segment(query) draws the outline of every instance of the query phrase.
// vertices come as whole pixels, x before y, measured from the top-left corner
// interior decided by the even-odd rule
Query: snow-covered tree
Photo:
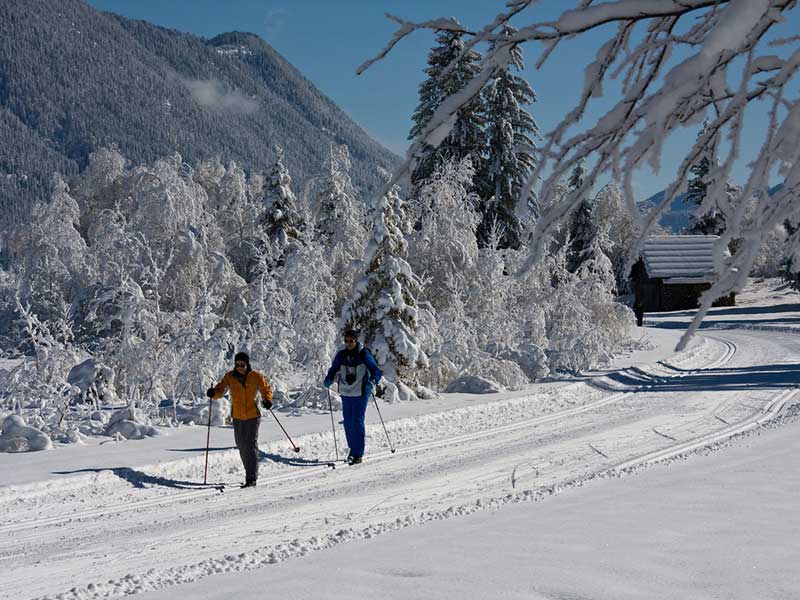
[[[781,275],[782,268],[785,267],[786,259],[786,252],[787,231],[784,225],[777,225],[766,237],[753,263],[751,271],[751,276],[758,277],[777,277]]]
[[[603,174],[621,182],[627,208],[635,220],[641,243],[685,186],[692,166],[698,163],[715,140],[725,139],[724,154],[707,178],[712,184],[707,196],[720,208],[726,229],[715,245],[716,281],[702,296],[701,306],[678,347],[684,347],[715,299],[742,288],[763,240],[775,226],[800,214],[797,190],[800,180],[800,145],[796,144],[800,121],[800,100],[794,92],[800,64],[796,57],[800,43],[798,36],[780,38],[779,27],[799,8],[795,0],[609,0],[605,2],[578,1],[551,21],[528,21],[515,35],[502,32],[513,17],[516,23],[535,0],[516,1],[464,43],[466,51],[485,41],[494,44],[480,60],[478,73],[456,93],[443,100],[417,136],[391,183],[409,176],[430,138],[444,138],[458,109],[472,103],[492,77],[498,65],[510,62],[512,48],[524,42],[539,41],[545,47],[537,65],[541,66],[567,39],[598,34],[606,40],[584,66],[584,87],[575,105],[544,139],[539,160],[522,195],[542,177],[538,198],[550,208],[538,220],[526,269],[546,255],[550,231],[576,208],[584,193],[592,189]],[[645,215],[635,203],[633,180],[641,166],[648,165],[658,170],[669,134],[686,127],[696,127],[707,118],[709,123],[676,170],[662,200]],[[766,126],[759,127],[760,140],[748,139],[747,146],[758,149],[749,164],[747,179],[733,202],[729,201],[727,185],[744,143],[744,134],[754,113],[769,114]],[[465,28],[453,19],[438,19],[416,24],[392,16],[401,25],[384,51],[357,69],[361,73],[410,33],[422,28],[463,32]],[[578,193],[556,196],[558,185],[576,162],[590,157],[594,160]],[[743,220],[747,199],[767,193],[777,173],[784,186],[763,205],[749,225]],[[612,78],[619,82],[618,97],[595,121],[587,117],[592,99],[608,96]],[[740,238],[741,249],[726,261],[729,242]],[[756,102],[766,102],[766,106],[752,109]]]
[[[282,285],[293,299],[290,312],[290,325],[294,334],[293,361],[302,368],[306,377],[308,389],[317,391],[335,351],[334,343],[338,336],[335,326],[334,297],[331,269],[325,249],[321,244],[308,243],[288,255],[286,263],[281,274]],[[309,401],[317,396],[309,394],[304,400]]]
[[[800,222],[789,220],[787,219],[784,224],[786,235],[785,255],[783,269],[783,278],[790,283],[792,288],[796,290],[800,290]]]
[[[270,177],[266,180],[263,199],[264,207],[264,226],[271,242],[284,248],[288,246],[291,241],[299,241],[302,237],[305,226],[302,215],[297,206],[297,199],[291,188],[292,180],[287,169],[284,164],[284,156],[283,149],[276,145],[274,149],[275,159]]]
[[[249,282],[255,275],[253,271],[257,259],[255,255],[256,249],[266,244],[266,236],[260,221],[263,208],[248,190],[247,177],[243,170],[233,161],[226,168],[217,158],[202,164],[194,171],[192,178],[203,190],[207,197],[205,202],[208,213],[207,220],[213,220],[220,233],[218,242],[227,245],[222,249],[239,275]]]
[[[7,243],[14,262],[13,267],[19,274],[19,293],[23,303],[31,306],[34,312],[44,319],[55,313],[59,302],[65,301],[69,304],[79,299],[91,282],[97,268],[92,256],[79,232],[80,210],[77,202],[70,194],[66,183],[57,176],[54,186],[54,191],[49,202],[37,202],[32,209],[30,222],[16,226],[9,235]]]
[[[424,70],[428,77],[419,87],[419,103],[412,117],[414,123],[408,139],[415,139],[425,130],[436,111],[446,98],[462,89],[477,73],[476,63],[481,59],[477,52],[465,49],[461,32],[444,29],[437,32],[436,45],[431,50],[428,57],[428,67]],[[475,163],[480,160],[485,150],[484,114],[480,98],[476,98],[459,107],[450,120],[449,126],[440,138],[427,140],[416,156],[411,181],[416,186],[430,178],[436,168],[449,161],[459,161],[470,155]]]
[[[372,237],[368,243],[364,259],[366,274],[354,283],[352,296],[343,307],[339,323],[340,329],[359,329],[388,379],[416,383],[419,377],[417,370],[428,367],[428,359],[417,339],[418,319],[417,298],[421,291],[421,283],[406,260],[408,253],[408,247],[403,231],[399,228],[402,200],[397,189],[393,188],[376,202],[372,211]]]
[[[474,272],[470,274],[470,292],[467,304],[468,316],[473,325],[478,348],[486,349],[490,344],[495,349],[513,347],[520,334],[517,328],[517,322],[510,310],[509,297],[512,289],[513,279],[508,274],[504,251],[501,246],[505,229],[498,223],[488,234],[487,245],[479,250]]]
[[[528,179],[535,163],[535,140],[539,135],[538,126],[524,106],[536,100],[535,94],[528,82],[513,71],[522,72],[524,66],[521,47],[512,48],[510,64],[502,65],[483,93],[485,107],[488,144],[488,154],[480,176],[486,188],[482,195],[487,199],[482,206],[482,217],[479,229],[479,243],[486,245],[495,222],[502,226],[501,248],[518,248],[521,242],[521,224],[517,213],[520,208],[524,215],[533,204],[532,198],[520,199],[520,194]],[[504,31],[509,35],[517,32],[508,26]]]
[[[475,234],[480,219],[475,209],[476,197],[470,190],[474,175],[471,159],[467,158],[459,162],[448,162],[437,168],[431,178],[422,183],[416,195],[413,211],[420,225],[413,235],[410,262],[415,273],[419,275],[425,283],[426,297],[432,304],[437,312],[446,308],[452,300],[451,287],[447,282],[455,275],[464,276],[474,268],[478,255],[478,248]]]
[[[571,217],[569,229],[569,250],[567,256],[567,269],[573,273],[577,272],[583,263],[590,258],[589,252],[598,234],[594,221],[594,212],[592,203],[588,198],[584,198],[580,202]],[[568,185],[571,190],[576,191],[582,187],[585,169],[580,161],[574,168],[570,176]]]
[[[349,294],[352,283],[367,240],[364,205],[358,200],[349,173],[351,166],[348,147],[332,145],[322,173],[315,183],[316,191],[312,202],[315,218],[318,240],[328,251],[333,283],[335,305],[338,310]]]
[[[708,193],[713,184],[709,180],[710,173],[718,167],[716,159],[716,145],[713,140],[711,145],[696,163],[692,164],[689,170],[691,174],[687,188],[686,201],[696,206],[689,229],[690,233],[706,235],[719,235],[725,230],[724,219],[721,211]],[[705,127],[698,135],[704,135]]]
[[[627,267],[631,253],[635,251],[638,234],[633,217],[625,210],[623,196],[618,186],[614,184],[607,184],[596,195],[593,202],[594,206],[593,221],[597,228],[598,238],[603,245],[602,249],[604,254],[611,260],[616,280],[616,288],[619,293],[628,293],[630,284],[630,271]]]

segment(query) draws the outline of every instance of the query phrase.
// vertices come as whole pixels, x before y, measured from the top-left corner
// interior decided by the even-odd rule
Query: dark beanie
[[[349,329],[344,332],[344,337],[349,337],[358,340],[359,336],[359,331],[354,329]]]
[[[244,352],[239,352],[235,355],[234,359],[234,363],[240,361],[246,362],[248,370],[249,369],[251,369],[250,360],[250,358],[248,354]]]

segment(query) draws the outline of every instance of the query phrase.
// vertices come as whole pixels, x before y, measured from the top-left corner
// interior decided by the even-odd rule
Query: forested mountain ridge
[[[209,40],[93,9],[81,0],[2,0],[0,8],[0,225],[25,214],[31,201],[48,193],[53,171],[72,176],[85,166],[89,153],[100,146],[114,145],[133,163],[143,163],[177,151],[190,164],[216,156],[235,161],[247,170],[265,171],[273,159],[271,146],[277,143],[285,147],[285,160],[298,184],[317,171],[327,155],[330,141],[349,146],[352,158],[354,183],[371,193],[383,183],[376,167],[391,167],[397,158],[370,137],[328,98],[257,35],[243,33],[226,33]]]

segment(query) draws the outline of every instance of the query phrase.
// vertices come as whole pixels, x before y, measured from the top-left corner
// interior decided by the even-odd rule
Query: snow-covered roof
[[[645,242],[642,254],[647,274],[651,278],[659,278],[664,279],[666,283],[696,283],[711,282],[714,277],[713,245],[720,238],[710,235],[679,235],[677,236],[651,236]]]

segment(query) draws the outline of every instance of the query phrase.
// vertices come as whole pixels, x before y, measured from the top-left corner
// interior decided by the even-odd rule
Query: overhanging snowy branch
[[[483,58],[479,74],[466,86],[442,102],[425,129],[413,142],[406,159],[391,182],[397,182],[407,173],[420,149],[446,134],[456,112],[474,98],[498,66],[507,64],[511,46],[537,40],[545,45],[538,64],[542,64],[560,41],[615,22],[618,27],[585,68],[584,88],[573,109],[544,138],[536,168],[520,198],[527,197],[535,183],[541,182],[538,198],[543,206],[550,206],[536,224],[531,255],[526,267],[540,258],[550,231],[605,174],[621,182],[626,206],[640,229],[641,240],[685,186],[690,168],[701,156],[724,149],[727,155],[709,174],[710,203],[720,207],[730,225],[729,233],[721,237],[716,252],[719,279],[704,299],[693,329],[716,296],[741,288],[765,229],[798,212],[797,183],[798,144],[788,142],[800,134],[798,99],[789,95],[800,64],[797,35],[769,41],[766,35],[797,6],[797,0],[617,0],[602,2],[580,2],[553,21],[535,22],[510,34],[501,30],[510,17],[533,5],[533,0],[511,3],[509,13],[499,15],[465,44],[465,52],[482,42],[494,42]],[[633,174],[644,165],[656,171],[661,167],[663,144],[673,131],[711,120],[678,167],[662,201],[645,215],[640,214],[633,191]],[[738,195],[731,193],[727,183],[743,145],[742,135],[751,105],[771,98],[770,126],[764,133],[764,143],[750,167],[750,176]],[[582,125],[590,102],[602,95],[605,82],[621,79],[621,99],[591,126]],[[560,183],[568,171],[582,159],[592,164],[580,188],[564,195]],[[782,173],[785,192],[770,199],[766,192],[776,171]],[[744,207],[753,197],[761,198],[753,224],[744,224]],[[745,248],[727,260],[724,251],[734,235],[745,240]],[[760,52],[764,45],[790,50],[788,58]],[[679,45],[692,50],[688,57],[673,61],[673,49]],[[566,133],[580,125],[579,132],[567,138]],[[728,81],[737,81],[737,90],[728,89]]]

